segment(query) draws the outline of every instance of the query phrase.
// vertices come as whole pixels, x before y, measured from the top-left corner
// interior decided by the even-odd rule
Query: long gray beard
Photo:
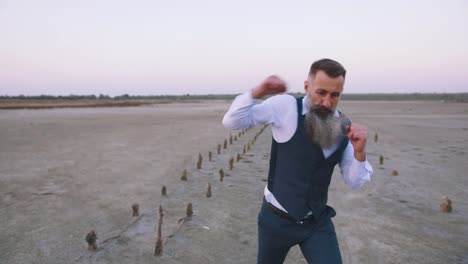
[[[312,143],[316,144],[324,148],[329,148],[338,142],[339,137],[342,133],[340,119],[334,116],[334,110],[328,113],[320,113],[316,112],[317,106],[311,106],[308,112],[306,113],[304,122],[307,134]]]

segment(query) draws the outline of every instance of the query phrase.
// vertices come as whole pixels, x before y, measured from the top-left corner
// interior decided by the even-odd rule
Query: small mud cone
[[[160,204],[158,210],[159,216],[161,219],[164,215],[164,212],[162,207]]]
[[[440,205],[440,210],[447,213],[452,211],[452,205],[451,201],[447,196],[443,196]]]
[[[234,158],[231,158],[229,161],[229,170],[231,170],[232,172],[233,168]]]
[[[221,169],[219,170],[220,182],[223,182],[224,177],[224,173],[223,169]]]
[[[197,165],[197,169],[201,169],[202,161],[203,159],[201,153],[199,153],[198,158]]]
[[[97,245],[96,243],[97,239],[97,235],[95,231],[93,230],[92,230],[86,235],[85,239],[88,244],[88,249],[91,250],[97,250]]]
[[[225,139],[224,142],[223,148],[226,149],[227,149],[227,139]]]
[[[210,162],[212,161],[212,153],[210,150],[208,153],[208,157]]]
[[[375,133],[374,138],[374,139],[375,144],[378,140],[378,133]]]
[[[132,215],[134,217],[138,217],[139,215],[139,205],[138,203],[134,203],[132,206],[132,212],[133,210]]]
[[[234,136],[234,141],[237,141],[237,136]]]
[[[162,229],[163,217],[164,215],[162,206],[160,204],[159,209],[158,227],[157,230],[157,239],[155,247],[154,255],[157,256],[161,256],[163,251],[162,234]]]
[[[398,172],[396,170],[392,170],[392,176],[398,176]]]
[[[183,181],[187,181],[187,171],[185,168],[184,171],[182,173],[181,180]]]
[[[167,190],[165,185],[163,185],[161,191],[161,195],[163,196],[167,196]]]
[[[192,203],[189,203],[187,206],[186,213],[186,217],[191,217],[193,214],[193,210]]]
[[[382,165],[383,165],[384,159],[385,158],[381,155],[379,158],[379,164]]]
[[[157,256],[161,256],[163,251],[163,246],[162,239],[158,238],[156,242],[155,252],[154,255]]]
[[[239,162],[241,158],[241,156],[238,152],[236,159],[236,162]]]
[[[241,136],[241,132],[238,133],[238,138],[242,137]]]
[[[164,213],[163,209],[161,205],[159,205],[158,212],[159,213],[158,224],[157,235],[157,239],[162,239],[162,228]]]
[[[211,189],[211,185],[209,182],[207,186],[206,197],[209,198],[212,196]]]
[[[221,144],[218,144],[217,147],[217,154],[219,155],[221,151]]]
[[[233,144],[233,138],[231,134],[230,135],[229,140],[229,144]]]

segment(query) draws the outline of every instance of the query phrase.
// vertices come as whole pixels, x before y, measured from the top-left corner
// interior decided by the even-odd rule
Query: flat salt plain
[[[30,110],[0,110],[0,263],[255,263],[257,246],[257,216],[267,175],[272,131],[268,126],[231,172],[228,163],[229,159],[242,152],[243,146],[252,140],[261,127],[250,129],[217,155],[215,148],[231,135],[238,136],[239,131],[227,131],[220,123],[231,101],[213,100],[119,108],[73,108]],[[336,168],[330,188],[329,203],[338,212],[334,220],[344,263],[468,263],[468,104],[436,102],[342,101],[339,108],[355,122],[369,127],[368,158],[374,169],[373,181],[357,191],[348,190]],[[164,209],[163,234],[164,248],[162,257],[153,256],[156,237],[157,209],[160,204]],[[98,251],[88,251],[84,237],[92,228],[98,233]],[[452,200],[453,212],[445,214],[439,210],[439,201],[444,194]],[[297,247],[290,251],[285,263],[306,263]],[[189,202],[193,203],[194,216],[179,225]],[[140,218],[131,217],[131,206],[134,202],[140,204]],[[196,170],[198,152],[203,155],[202,169]],[[212,185],[212,198],[205,197],[207,183]],[[188,171],[188,182],[180,181],[183,169]],[[223,169],[226,175],[223,182],[219,181],[218,169]],[[167,187],[168,197],[160,196],[163,184]],[[213,153],[213,160],[208,162],[208,150]],[[379,165],[379,155],[384,156],[384,165]],[[398,176],[392,176],[392,170],[398,170]],[[372,140],[378,132],[378,142]]]

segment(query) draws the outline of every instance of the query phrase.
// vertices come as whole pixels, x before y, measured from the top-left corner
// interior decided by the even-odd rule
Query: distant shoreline
[[[91,95],[75,96],[77,95],[65,96],[50,96],[46,95],[36,96],[0,96],[0,109],[33,109],[56,108],[100,107],[127,107],[157,104],[165,104],[179,102],[192,102],[200,100],[233,100],[238,94],[231,95],[189,95],[141,96],[132,96],[128,95],[102,98]],[[468,103],[468,93],[444,94],[424,93],[414,93],[412,94],[343,94],[341,100],[346,101],[430,101],[455,102]],[[292,93],[293,96],[302,96],[305,94],[297,93]]]

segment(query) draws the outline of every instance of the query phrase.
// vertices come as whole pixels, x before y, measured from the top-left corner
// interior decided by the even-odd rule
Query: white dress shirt
[[[229,129],[246,129],[257,125],[270,124],[271,126],[273,137],[278,143],[283,143],[288,141],[292,138],[296,131],[298,123],[298,115],[296,98],[287,94],[276,95],[265,100],[259,104],[257,104],[259,100],[254,99],[250,91],[236,97],[225,115],[223,119],[223,125]],[[370,180],[373,173],[373,169],[367,160],[363,162],[359,161],[354,158],[354,149],[351,143],[349,142],[343,153],[342,161],[339,164],[342,176],[346,184],[352,189],[357,189]],[[266,185],[264,191],[265,199],[276,207],[287,212],[275,198]],[[324,157],[328,159],[340,145],[337,143],[329,148],[323,150]],[[309,101],[308,96],[303,98],[302,116],[309,110]],[[337,111],[334,115],[338,115]]]

